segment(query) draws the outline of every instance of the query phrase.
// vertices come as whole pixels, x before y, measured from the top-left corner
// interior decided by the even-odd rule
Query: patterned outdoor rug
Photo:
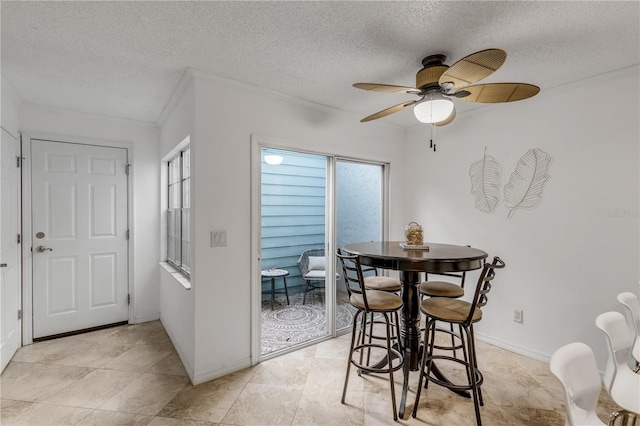
[[[290,304],[287,305],[285,296],[277,297],[272,311],[271,309],[270,300],[263,300],[262,305],[262,353],[266,354],[326,335],[324,295],[320,292],[312,292],[307,294],[306,305],[302,304],[303,294],[289,295]],[[337,307],[336,324],[337,330],[350,326],[355,310],[350,304],[339,303]]]

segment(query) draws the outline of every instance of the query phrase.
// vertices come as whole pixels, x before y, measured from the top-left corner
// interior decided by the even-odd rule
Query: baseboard
[[[157,313],[156,314],[143,316],[135,316],[134,319],[134,323],[137,324],[146,322],[155,321],[160,319],[160,315],[161,314]]]
[[[218,368],[206,369],[203,371],[196,374],[192,381],[194,385],[200,384],[241,370],[247,368],[251,367],[251,359],[252,358],[248,357],[233,364],[226,365],[222,368]]]
[[[176,343],[180,341],[178,340],[173,332],[164,320],[160,314],[160,320],[167,334],[172,342],[175,349],[185,369],[192,384],[195,385],[194,376],[194,370],[192,365],[188,362],[186,356],[182,350],[180,345]]]
[[[540,361],[548,364],[550,360],[551,356],[548,354],[530,350],[530,349],[512,343],[507,341],[483,334],[476,331],[475,335],[477,339],[497,347],[503,349]]]

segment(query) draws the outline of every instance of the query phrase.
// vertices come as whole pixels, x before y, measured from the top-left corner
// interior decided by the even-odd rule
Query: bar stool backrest
[[[337,249],[336,254],[341,264],[346,287],[350,298],[353,293],[361,294],[367,311],[369,311],[366,292],[364,291],[364,278],[360,261],[358,255],[351,255],[346,253],[340,249]]]
[[[491,263],[485,263],[477,283],[469,314],[465,322],[467,324],[471,324],[473,319],[476,308],[481,308],[485,306],[489,300],[487,295],[491,289],[491,282],[495,276],[495,269],[501,269],[505,267],[505,263],[496,255]]]
[[[428,281],[433,279],[433,277],[437,277],[442,276],[455,278],[459,280],[460,281],[460,285],[463,289],[464,288],[466,276],[466,271],[458,273],[449,272],[427,273],[425,275],[425,281]]]

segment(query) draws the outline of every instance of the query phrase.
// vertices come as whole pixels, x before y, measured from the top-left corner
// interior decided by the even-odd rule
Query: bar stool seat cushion
[[[399,279],[390,277],[382,276],[372,276],[364,278],[364,284],[365,288],[373,290],[378,290],[390,292],[395,292],[401,290],[401,283]]]
[[[428,298],[421,302],[421,309],[427,315],[431,317],[453,323],[462,323],[468,318],[471,307],[471,303],[459,299],[443,298],[436,298]],[[480,308],[476,308],[473,313],[472,324],[482,319],[482,311]]]
[[[456,298],[464,296],[464,289],[459,285],[450,282],[442,281],[426,281],[421,283],[419,288],[420,294],[432,297],[441,297]]]
[[[366,294],[369,310],[377,312],[391,312],[400,308],[403,303],[400,297],[392,293],[376,290],[367,290]],[[356,293],[352,293],[350,299],[350,303],[358,309],[366,310],[362,294]]]

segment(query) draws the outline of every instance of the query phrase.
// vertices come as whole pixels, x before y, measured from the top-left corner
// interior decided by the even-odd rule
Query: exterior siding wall
[[[261,249],[262,269],[276,268],[288,270],[290,274],[287,278],[288,288],[304,284],[296,263],[301,253],[305,250],[324,247],[325,237],[326,158],[322,156],[269,149],[262,149],[262,224]],[[276,154],[283,157],[282,165],[268,165],[264,160],[265,154]],[[276,288],[283,288],[282,280],[276,279]],[[268,280],[263,280],[263,290],[267,289]]]

